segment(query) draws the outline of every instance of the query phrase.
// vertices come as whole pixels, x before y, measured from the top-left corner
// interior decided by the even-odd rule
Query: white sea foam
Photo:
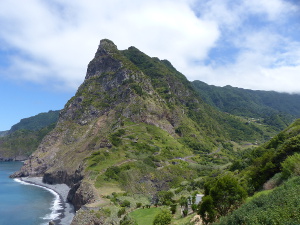
[[[57,211],[64,209],[63,208],[61,204],[60,196],[54,191],[50,189],[46,188],[46,189],[52,193],[55,197],[52,203],[52,207],[49,209],[51,209],[51,213],[46,215],[46,216],[43,217],[43,219],[48,220],[52,220],[57,219],[60,215],[61,214]]]
[[[18,182],[24,185],[30,185],[42,188],[48,191],[52,194],[54,195],[54,200],[52,201],[52,205],[50,209],[51,211],[52,212],[48,214],[43,217],[42,218],[42,219],[47,220],[53,220],[57,219],[60,215],[61,213],[58,211],[63,209],[61,200],[59,194],[56,193],[56,192],[49,188],[39,185],[31,183],[26,182],[18,178],[15,178],[14,181]]]
[[[38,186],[30,183],[25,182],[18,178],[14,178],[13,180],[24,185],[29,185]]]

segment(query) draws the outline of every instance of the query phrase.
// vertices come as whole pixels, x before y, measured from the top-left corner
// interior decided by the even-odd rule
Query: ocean
[[[0,162],[0,225],[48,225],[50,220],[53,220],[59,216],[58,210],[62,209],[60,199],[58,194],[51,190],[34,185],[28,184],[17,179],[13,179],[9,178],[12,173],[19,170],[22,166],[22,162]]]

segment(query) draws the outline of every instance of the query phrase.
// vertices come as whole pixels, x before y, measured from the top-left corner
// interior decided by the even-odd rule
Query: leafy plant
[[[300,177],[294,177],[282,185],[271,192],[259,196],[246,203],[230,215],[226,217],[221,218],[219,223],[216,224],[223,225],[248,224],[270,224],[274,225],[287,224],[300,224],[300,206],[299,201],[300,181]]]
[[[172,217],[171,212],[168,210],[165,209],[163,210],[154,218],[153,225],[167,225],[171,223]]]
[[[239,183],[237,179],[231,173],[225,173],[227,174],[222,174],[206,183],[205,188],[205,195],[201,204],[199,208],[199,213],[204,221],[210,222],[218,217],[227,215],[227,214],[240,206],[244,201],[247,195],[247,193],[243,187]]]
[[[287,179],[288,178],[291,176],[300,176],[300,155],[299,153],[295,153],[294,155],[288,157],[285,161],[281,163],[282,169],[282,174],[283,178]]]

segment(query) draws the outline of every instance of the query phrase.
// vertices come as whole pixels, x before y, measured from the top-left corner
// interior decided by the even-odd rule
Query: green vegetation
[[[244,201],[247,195],[245,189],[239,184],[237,179],[229,173],[220,175],[216,178],[208,180],[205,184],[205,195],[199,207],[199,213],[203,220],[206,224],[210,223],[221,216],[225,216],[226,215],[233,210],[239,207]]]
[[[53,130],[58,119],[59,111],[50,111],[47,113],[41,113],[35,116],[23,119],[18,123],[13,126],[3,137],[0,137],[0,157],[4,158],[15,159],[18,157],[24,158],[29,156],[32,152],[36,150],[37,147],[45,136],[52,130]]]
[[[153,223],[153,225],[167,225],[171,223],[172,217],[172,216],[169,210],[162,210],[160,213],[155,216]]]
[[[218,224],[221,225],[252,224],[267,224],[271,225],[290,224],[300,224],[300,205],[299,201],[300,181],[300,177],[295,177],[288,181],[283,185],[277,188],[268,194],[261,195],[248,202],[241,207],[237,210],[227,217],[222,218]]]
[[[25,158],[23,157],[28,157],[30,154],[34,152],[42,140],[48,133],[54,129],[55,125],[56,124],[52,124],[48,126],[36,131],[28,130],[23,130],[23,129],[12,132],[6,136],[1,138],[0,139],[0,157],[6,158],[15,159],[18,157]]]
[[[288,157],[287,158],[286,160],[281,163],[282,171],[282,176],[285,180],[286,179],[292,176],[300,176],[300,155],[299,153],[295,153],[295,154]]]
[[[300,125],[300,120],[298,120],[269,141],[258,148],[245,150],[241,156],[238,163],[234,163],[231,168],[235,173],[236,179],[240,180],[242,186],[247,187],[248,193],[252,194],[257,191],[253,196],[247,199],[246,203],[236,210],[231,213],[225,213],[226,217],[220,217],[218,224],[298,224],[300,219],[299,208],[298,193],[300,189],[299,164],[300,160],[299,154],[300,148]],[[208,212],[205,215],[201,210],[201,205],[199,212],[207,222],[212,222],[216,217],[216,209],[213,203],[213,198],[209,199],[203,199],[202,203]],[[206,182],[205,186],[211,186],[211,182]],[[263,187],[270,190],[261,191]],[[217,179],[212,179],[214,183]],[[235,194],[239,193],[235,190]]]
[[[203,100],[192,84],[167,61],[149,57],[134,47],[120,52],[110,40],[103,40],[94,58],[89,64],[86,79],[75,95],[61,112],[60,121],[49,138],[45,138],[28,167],[30,171],[48,165],[47,173],[71,183],[75,180],[79,186],[78,193],[96,197],[86,206],[93,208],[89,212],[93,218],[102,219],[108,224],[189,224],[192,216],[199,213],[206,224],[223,220],[225,216],[234,214],[238,208],[273,195],[276,189],[268,193],[258,194],[263,188],[271,189],[284,187],[286,181],[299,174],[299,156],[294,154],[300,151],[300,119],[275,136],[278,129],[286,126],[290,118],[284,114],[278,114],[278,110],[266,104],[258,104],[260,100],[251,94],[239,95],[238,90],[213,92],[214,99],[209,100],[209,96],[203,97],[210,105]],[[205,193],[202,203],[196,204],[196,193]],[[237,101],[245,110],[236,108]],[[78,183],[78,174],[83,175],[83,179]],[[87,212],[80,212],[83,219]],[[86,193],[84,188],[92,186]],[[99,206],[100,210],[92,211]],[[248,194],[248,201],[244,204]]]
[[[132,212],[128,215],[131,217],[138,223],[136,224],[151,225],[152,225],[155,218],[161,211],[161,209],[159,208],[150,208],[148,209],[139,209]]]
[[[247,185],[249,193],[252,193],[262,188],[262,185],[276,174],[282,171],[282,167],[281,163],[285,161],[287,157],[292,155],[295,153],[300,152],[300,137],[299,120],[298,120],[290,126],[270,140],[261,146],[253,150],[243,152],[240,157],[239,162],[244,162],[240,166],[241,176],[248,181]],[[288,160],[285,165],[287,170],[288,164],[292,164],[293,158],[298,158],[295,156]],[[234,164],[238,169],[237,163]]]
[[[50,111],[46,113],[41,113],[37,115],[27,118],[23,119],[18,123],[12,126],[10,130],[10,133],[14,132],[18,130],[24,130],[37,131],[52,124],[57,122],[58,121],[59,113],[61,111]]]
[[[212,86],[200,81],[193,81],[192,84],[206,102],[224,112],[239,116],[247,117],[250,122],[254,123],[253,118],[256,118],[255,121],[263,124],[267,124],[277,131],[281,130],[287,127],[295,118],[300,117],[300,108],[299,104],[300,99],[300,95],[292,95],[285,93],[280,93],[268,91],[256,91],[228,86],[222,87]]]

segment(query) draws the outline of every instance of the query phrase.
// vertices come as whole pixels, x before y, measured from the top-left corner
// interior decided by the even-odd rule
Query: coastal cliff
[[[61,111],[57,125],[42,141],[35,152],[25,162],[21,170],[12,177],[31,177],[42,176],[45,183],[53,184],[66,183],[71,189],[67,199],[74,205],[76,210],[82,209],[82,206],[91,207],[102,205],[109,200],[104,199],[104,195],[110,196],[115,190],[137,194],[146,194],[153,198],[158,191],[166,190],[173,185],[186,179],[192,179],[197,176],[196,171],[187,166],[189,162],[195,163],[202,160],[200,156],[218,149],[221,144],[227,140],[237,138],[259,137],[260,132],[232,117],[216,110],[203,102],[188,80],[172,66],[170,62],[149,57],[133,47],[123,51],[118,50],[116,45],[109,40],[103,39],[100,44],[93,60],[89,63],[85,79],[74,97],[69,100]],[[97,220],[99,224],[105,223],[106,219],[111,216],[101,212],[97,218],[90,210],[80,210],[72,224],[91,224],[87,221],[82,223],[83,215],[89,215],[90,221]],[[185,157],[194,157],[193,161],[188,161]]]

